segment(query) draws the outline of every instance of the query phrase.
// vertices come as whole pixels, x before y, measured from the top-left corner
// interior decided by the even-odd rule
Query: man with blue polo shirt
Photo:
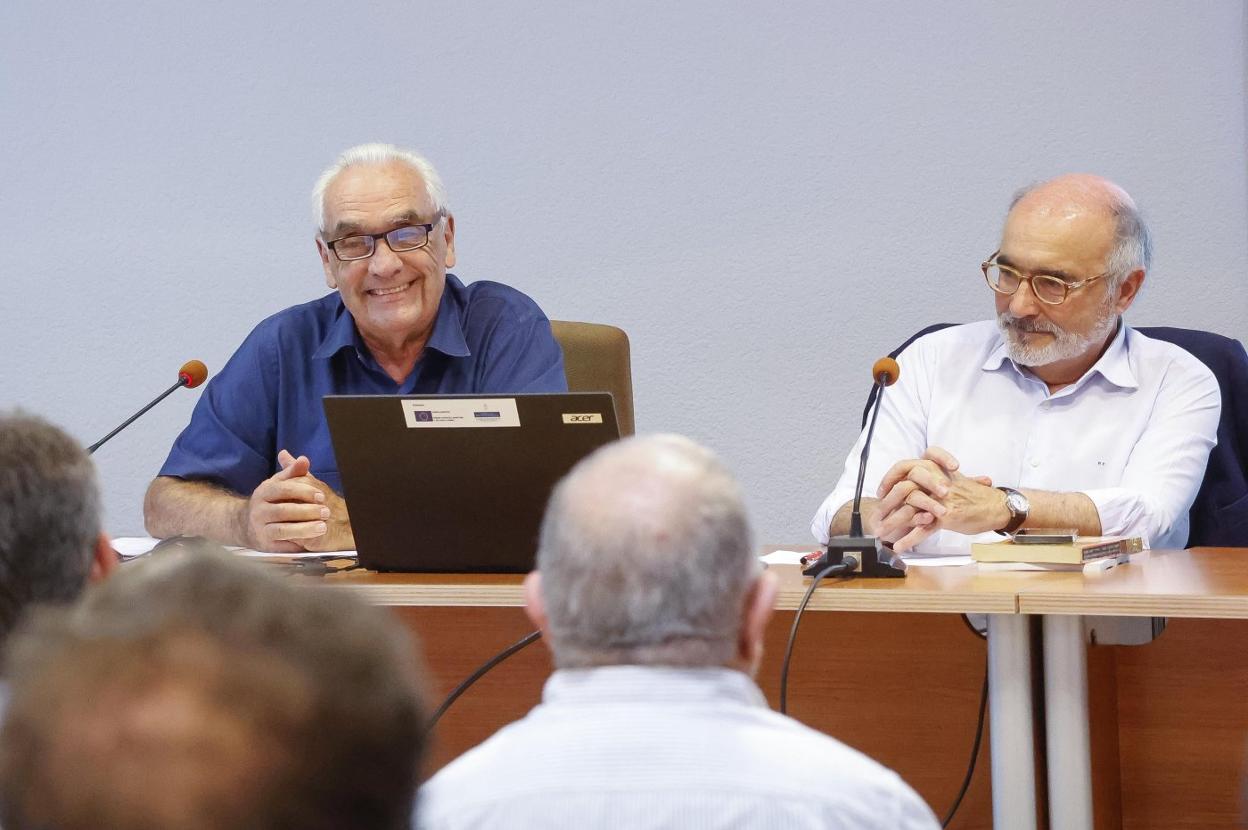
[[[145,498],[145,525],[153,536],[196,535],[256,549],[284,552],[351,549],[354,542],[321,402],[325,394],[413,394],[554,392],[567,390],[561,353],[546,316],[530,297],[493,281],[465,285],[446,269],[455,266],[454,223],[439,176],[426,159],[390,145],[370,144],[349,149],[318,179],[313,196],[318,232],[316,242],[328,285],[337,292],[278,313],[259,324],[208,386]]]

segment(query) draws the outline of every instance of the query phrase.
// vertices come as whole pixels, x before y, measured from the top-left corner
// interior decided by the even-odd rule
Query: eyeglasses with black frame
[[[1027,275],[1010,266],[1002,264],[997,261],[1000,251],[996,251],[980,267],[991,290],[1004,295],[1013,295],[1025,280],[1029,282],[1033,294],[1040,302],[1050,305],[1059,305],[1067,299],[1070,293],[1106,277],[1108,272],[1080,281],[1068,282],[1056,276],[1045,274],[1037,274]]]
[[[355,234],[325,241],[326,245],[340,261],[354,261],[370,258],[375,251],[377,240],[384,238],[391,251],[396,253],[416,250],[424,247],[429,243],[431,232],[441,219],[440,215],[431,223],[405,225],[379,234]]]

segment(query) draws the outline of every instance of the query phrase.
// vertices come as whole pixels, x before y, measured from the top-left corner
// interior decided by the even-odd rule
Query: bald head
[[[555,489],[543,524],[537,561],[552,650],[560,668],[613,664],[726,665],[735,659],[746,595],[759,573],[741,491],[729,472],[710,451],[680,436],[660,435],[628,439],[603,448],[581,462]]]
[[[1013,198],[1007,220],[1007,233],[1011,222],[1020,219],[1046,222],[1053,232],[1080,239],[1090,249],[1098,252],[1104,260],[1112,291],[1133,271],[1151,268],[1152,248],[1150,235],[1134,201],[1124,189],[1104,177],[1083,172],[1063,175],[1022,189]]]
[[[1017,193],[1012,203],[1011,208],[1026,202],[1028,207],[1043,207],[1055,210],[1067,209],[1072,210],[1098,208],[1107,213],[1116,210],[1121,205],[1135,206],[1127,191],[1107,179],[1093,174],[1075,173],[1062,175],[1044,182],[1027,187]]]

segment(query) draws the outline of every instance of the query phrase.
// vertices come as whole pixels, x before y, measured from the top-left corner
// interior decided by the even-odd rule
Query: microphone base
[[[826,553],[803,568],[803,576],[815,576],[825,568],[842,562],[846,554],[854,554],[859,560],[860,564],[856,572],[868,577],[896,578],[905,576],[907,567],[900,555],[882,545],[876,537],[862,536],[836,536],[829,539]]]

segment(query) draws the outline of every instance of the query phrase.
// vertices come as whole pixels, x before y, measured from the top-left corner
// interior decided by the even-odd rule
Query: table
[[[1137,616],[1210,619],[1248,619],[1248,550],[1207,548],[1184,551],[1159,551],[1138,556],[1130,565],[1088,578],[1078,574],[1059,575],[1073,578],[1038,580],[1019,591],[1019,614],[1043,615],[1046,717],[1050,819],[1054,827],[1092,830],[1093,810],[1087,659],[1084,616]],[[1240,653],[1240,665],[1248,654]]]
[[[1093,670],[1098,684],[1108,665],[1117,675],[1113,703],[1113,748],[1107,793],[1130,793],[1098,826],[1209,828],[1224,820],[1236,796],[1226,793],[1226,769],[1238,740],[1241,760],[1248,728],[1241,678],[1248,679],[1248,627],[1216,627],[1219,650],[1233,649],[1226,668],[1211,672],[1206,631],[1213,620],[1248,618],[1248,550],[1157,551],[1138,562],[1102,574],[979,572],[973,567],[915,570],[904,580],[850,580],[823,585],[812,597],[810,611],[838,612],[805,616],[794,664],[808,667],[813,653],[846,652],[816,677],[811,674],[790,679],[791,710],[800,718],[868,752],[901,773],[940,810],[966,763],[961,749],[952,757],[949,743],[917,732],[932,721],[926,706],[936,699],[948,734],[970,735],[982,647],[956,635],[961,623],[944,615],[971,612],[989,614],[990,638],[987,650],[992,689],[991,749],[994,827],[1033,827],[1047,804],[1051,827],[1091,827],[1095,745],[1109,740],[1088,727],[1089,706],[1107,708],[1088,696],[1088,650],[1083,641],[1082,617],[1098,615],[1162,615],[1200,621],[1146,648],[1094,649]],[[434,663],[446,665],[456,681],[483,659],[526,632],[519,576],[375,574],[355,571],[326,580],[360,592],[368,601],[393,607],[424,636]],[[1187,743],[1181,707],[1157,705],[1137,688],[1188,688],[1199,689],[1205,741],[1207,720],[1230,726],[1231,736],[1220,740],[1218,775],[1192,774],[1185,776],[1183,797],[1151,791],[1175,764],[1163,754]],[[494,687],[469,693],[483,696],[474,703],[464,700],[464,731],[476,730],[460,751],[528,710],[549,667],[543,655],[530,649],[516,657]],[[1033,732],[1032,658],[1029,619],[1040,615],[1045,631],[1045,726],[1049,797],[1037,803],[1034,767],[1039,736]],[[768,660],[760,673],[760,683],[774,703],[773,681],[792,613],[806,586],[795,568],[780,568],[780,612],[768,632]],[[981,775],[959,814],[958,827],[983,826]],[[429,630],[455,624],[464,638],[430,637]],[[1175,813],[1170,804],[1206,804],[1205,812]],[[1165,661],[1189,661],[1189,671],[1176,674]],[[831,716],[846,700],[852,704],[853,717]],[[1172,736],[1160,751],[1149,748],[1158,733]],[[493,638],[474,654],[463,643]],[[887,626],[879,624],[879,612],[889,612]],[[840,701],[837,706],[820,706],[830,697]]]

